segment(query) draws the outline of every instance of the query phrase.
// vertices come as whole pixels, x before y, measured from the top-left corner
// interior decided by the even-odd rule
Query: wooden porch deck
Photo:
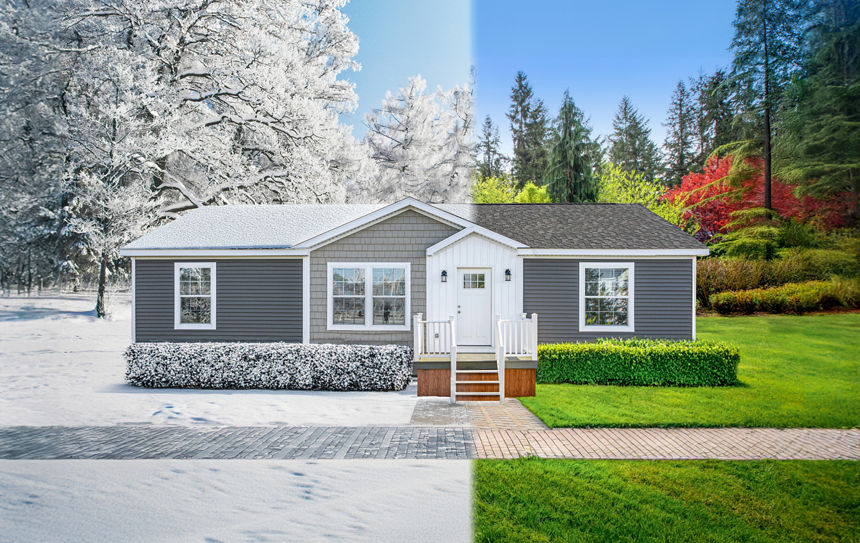
[[[496,363],[496,353],[457,353],[457,363],[464,362],[489,362]],[[414,361],[418,363],[427,362],[446,362],[450,363],[450,355],[445,354],[423,355]],[[519,362],[534,361],[534,357],[528,356],[506,355],[505,362]]]

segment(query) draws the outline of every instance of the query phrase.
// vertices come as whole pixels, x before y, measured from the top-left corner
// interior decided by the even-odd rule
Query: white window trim
[[[216,281],[216,262],[174,262],[174,329],[181,330],[212,330],[216,329],[216,300],[217,296]],[[210,286],[211,316],[211,323],[181,323],[181,316],[180,289],[180,268],[205,267],[210,269],[211,282]]]
[[[411,268],[410,263],[396,262],[328,262],[326,278],[327,284],[327,330],[353,331],[407,331],[411,330]],[[404,325],[373,325],[372,268],[397,267],[405,268],[405,290]],[[333,286],[332,281],[334,268],[365,268],[365,325],[353,324],[333,324]]]
[[[635,332],[634,319],[634,262],[605,262],[579,261],[579,287],[578,291],[579,307],[579,332]],[[628,325],[587,325],[585,322],[585,268],[600,268],[602,267],[609,268],[627,268],[629,277],[628,296]]]

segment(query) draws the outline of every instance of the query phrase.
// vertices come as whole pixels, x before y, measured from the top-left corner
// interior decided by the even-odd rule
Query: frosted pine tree
[[[409,79],[407,86],[400,89],[396,96],[389,92],[379,108],[366,116],[368,131],[365,140],[372,158],[379,166],[379,181],[371,185],[361,198],[370,201],[393,201],[409,196],[428,202],[442,202],[465,201],[475,161],[474,156],[472,98],[471,86],[465,85],[444,91],[440,88],[434,93],[426,93],[426,82],[420,75]]]

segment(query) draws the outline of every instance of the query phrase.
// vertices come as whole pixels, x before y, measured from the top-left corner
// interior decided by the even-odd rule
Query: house
[[[537,342],[586,341],[601,337],[695,338],[695,258],[709,254],[701,243],[638,204],[428,204],[409,198],[390,205],[342,205],[214,206],[197,209],[125,246],[120,253],[132,259],[132,342],[220,341],[385,344],[414,345],[419,394],[481,399],[534,394]]]

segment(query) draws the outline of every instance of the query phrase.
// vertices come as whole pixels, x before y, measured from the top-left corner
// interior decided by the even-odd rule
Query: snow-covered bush
[[[410,347],[391,345],[372,346],[368,345],[303,344],[285,343],[172,343],[138,343],[130,345],[124,354],[127,365],[126,378],[129,383],[138,386],[161,388],[171,387],[182,388],[241,389],[255,388],[276,389],[365,390],[403,390],[411,379],[412,351]]]

